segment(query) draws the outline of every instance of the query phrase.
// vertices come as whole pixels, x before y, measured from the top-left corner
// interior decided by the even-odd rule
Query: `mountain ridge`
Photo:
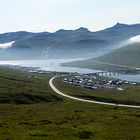
[[[128,24],[117,23],[117,24],[107,29],[96,32],[89,31],[87,28],[81,27],[75,30],[67,30],[61,29],[53,33],[48,32],[34,33],[24,31],[7,33],[3,34],[0,34],[0,43],[5,43],[13,41],[15,41],[12,46],[4,51],[0,51],[0,58],[1,60],[10,59],[38,59],[57,58],[92,58],[97,52],[101,53],[104,51],[115,49],[115,46],[121,42],[126,40],[136,35],[140,35],[140,24],[126,25]]]

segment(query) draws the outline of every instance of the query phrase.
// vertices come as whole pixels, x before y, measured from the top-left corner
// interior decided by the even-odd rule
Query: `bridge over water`
[[[100,76],[107,76],[105,77],[110,76],[116,76],[124,74],[133,74],[140,73],[140,70],[110,70],[112,71],[107,71],[97,72],[96,74]]]

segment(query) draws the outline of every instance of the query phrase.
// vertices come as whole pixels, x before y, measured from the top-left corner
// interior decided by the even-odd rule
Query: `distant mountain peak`
[[[122,27],[129,26],[127,24],[119,23],[118,21],[118,23],[113,26],[116,27]]]
[[[81,27],[75,30],[67,30],[61,29],[55,32],[57,34],[64,34],[62,35],[69,33],[83,33],[90,32],[87,28]]]
[[[57,34],[61,34],[65,33],[72,32],[72,30],[69,30],[61,29],[55,32]]]
[[[70,30],[60,29],[55,32],[63,32],[68,31]]]
[[[76,31],[81,32],[90,32],[87,28],[81,27],[77,29],[76,30]]]

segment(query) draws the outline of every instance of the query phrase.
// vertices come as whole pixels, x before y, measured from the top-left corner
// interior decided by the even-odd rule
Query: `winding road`
[[[53,77],[52,77],[49,82],[49,84],[53,91],[56,91],[54,92],[64,97],[74,100],[83,102],[92,103],[104,105],[116,106],[123,107],[136,108],[140,108],[140,106],[129,105],[121,104],[109,103],[105,102],[101,102],[92,100],[88,100],[79,98],[64,94],[64,93],[60,91],[54,86],[53,81],[57,76]]]

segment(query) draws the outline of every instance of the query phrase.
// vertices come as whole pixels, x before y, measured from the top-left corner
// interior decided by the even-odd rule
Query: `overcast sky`
[[[23,30],[36,32],[45,31],[53,32],[57,30],[62,28],[65,29],[75,29],[81,27],[85,27],[92,31],[100,30],[110,26],[112,26],[118,22],[129,24],[140,23],[140,0],[0,0],[0,33],[6,32]]]

